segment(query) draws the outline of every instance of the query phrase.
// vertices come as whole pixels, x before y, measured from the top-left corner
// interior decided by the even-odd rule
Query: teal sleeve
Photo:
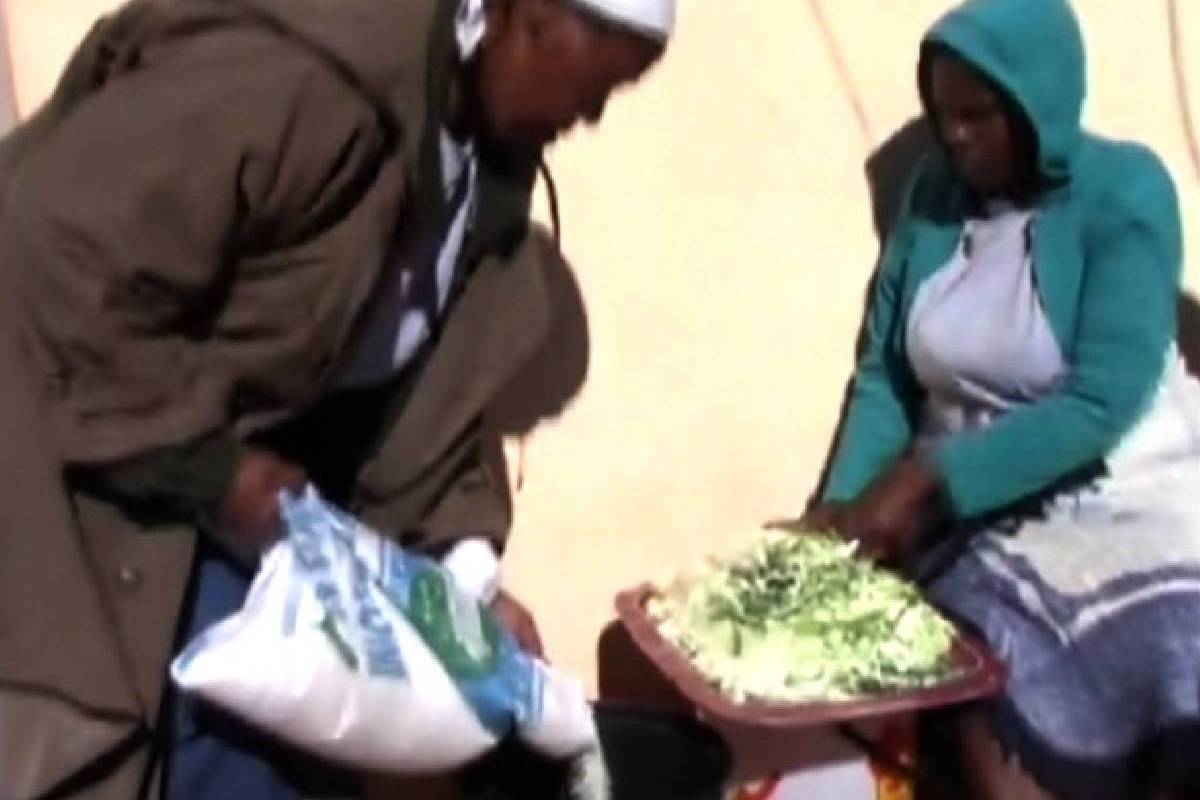
[[[903,275],[909,247],[908,200],[906,200],[898,223],[888,241],[881,259],[867,316],[866,349],[855,372],[847,414],[823,495],[825,501],[852,501],[884,470],[896,460],[908,445],[912,435],[910,402],[914,391],[911,373],[906,361],[896,355],[896,331],[903,318],[901,306]]]
[[[1105,456],[1145,410],[1160,380],[1166,351],[1175,333],[1176,295],[1180,278],[1182,250],[1178,202],[1171,179],[1157,159],[1147,153],[1118,181],[1103,203],[1095,203],[1084,223],[1084,274],[1078,310],[1076,335],[1064,384],[1058,391],[1031,405],[1009,413],[986,429],[950,438],[932,455],[955,513],[968,519],[1004,507]]]

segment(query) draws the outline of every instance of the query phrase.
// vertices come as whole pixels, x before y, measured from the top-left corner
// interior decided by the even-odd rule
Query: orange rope
[[[1178,109],[1195,178],[1200,182],[1200,139],[1197,135],[1196,122],[1192,112],[1186,65],[1184,61],[1184,51],[1180,19],[1177,0],[1167,0],[1168,27],[1172,65],[1174,75]]]
[[[825,13],[820,0],[809,0],[809,6],[822,35],[847,100],[851,106],[863,135],[869,148],[874,148],[877,142],[872,125],[859,91],[836,35]]]

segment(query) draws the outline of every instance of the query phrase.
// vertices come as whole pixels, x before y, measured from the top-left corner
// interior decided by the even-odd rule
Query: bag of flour
[[[457,587],[450,573],[433,561],[408,553],[327,504],[311,489],[280,501],[288,536],[266,555],[242,610],[197,638],[173,663],[172,676],[177,685],[302,749],[347,766],[374,771],[412,774],[451,771],[479,757],[510,732],[548,757],[566,759],[598,751],[594,719],[580,684],[525,654],[480,602]]]

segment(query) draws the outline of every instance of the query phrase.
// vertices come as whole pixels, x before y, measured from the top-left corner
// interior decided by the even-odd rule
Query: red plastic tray
[[[654,593],[653,587],[646,585],[617,595],[616,607],[619,617],[637,646],[678,690],[702,711],[730,723],[781,728],[796,728],[858,721],[955,705],[992,696],[1000,691],[1006,679],[1006,668],[980,640],[960,631],[953,648],[954,676],[937,686],[845,701],[786,704],[749,700],[743,703],[736,703],[707,681],[675,646],[663,638],[646,610],[646,603]]]

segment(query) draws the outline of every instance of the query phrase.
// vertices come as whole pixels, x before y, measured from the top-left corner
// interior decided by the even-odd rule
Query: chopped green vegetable
[[[750,698],[774,702],[836,701],[934,685],[950,677],[954,628],[922,599],[915,586],[854,556],[855,545],[823,535],[795,535],[773,531],[744,556],[725,563],[711,563],[699,574],[675,580],[652,598],[648,609],[664,637],[682,650],[702,674],[738,703]]]

